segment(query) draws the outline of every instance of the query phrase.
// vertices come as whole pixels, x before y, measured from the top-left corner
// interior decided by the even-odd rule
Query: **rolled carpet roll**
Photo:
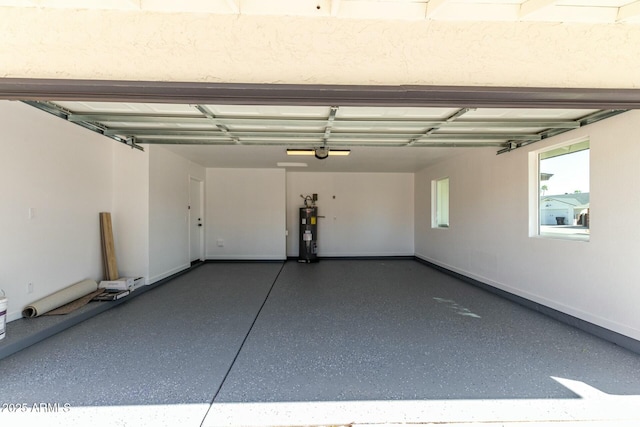
[[[70,286],[41,299],[36,301],[29,305],[23,310],[22,315],[29,318],[37,317],[49,311],[57,308],[97,290],[98,286],[95,280],[87,279]]]

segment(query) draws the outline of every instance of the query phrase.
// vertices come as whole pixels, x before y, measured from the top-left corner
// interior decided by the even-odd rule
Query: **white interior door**
[[[190,243],[190,260],[191,262],[203,260],[203,231],[204,225],[202,196],[202,181],[190,177],[190,189],[189,193],[190,201],[189,217]]]

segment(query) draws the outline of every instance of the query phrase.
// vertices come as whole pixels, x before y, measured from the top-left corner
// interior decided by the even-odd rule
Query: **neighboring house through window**
[[[589,241],[589,233],[590,201],[589,182],[589,160],[590,148],[588,140],[581,140],[569,144],[537,152],[538,179],[536,183],[538,191],[538,205],[537,209],[538,223],[538,235],[547,237]]]

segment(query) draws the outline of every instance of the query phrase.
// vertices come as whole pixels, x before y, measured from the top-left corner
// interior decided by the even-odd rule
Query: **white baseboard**
[[[146,284],[149,285],[166,278],[172,275],[189,268],[191,264],[184,264],[184,265],[177,267],[158,275],[151,277],[147,280],[146,279]]]
[[[543,306],[548,307],[574,317],[601,327],[621,334],[636,340],[640,340],[640,331],[630,326],[613,321],[551,299],[520,289],[505,284],[447,264],[424,255],[416,253],[415,257],[475,280]]]
[[[319,253],[318,256],[319,258],[326,257],[342,257],[346,258],[363,257],[413,257],[415,253],[411,252],[404,253],[400,252],[375,252],[343,253],[333,253]],[[288,257],[297,257],[300,255],[297,253],[288,255]]]
[[[247,254],[239,255],[230,254],[222,256],[220,255],[212,256],[208,256],[205,260],[219,261],[232,260],[236,260],[259,261],[286,260],[286,257],[283,258],[282,255],[274,255],[270,256],[266,255],[245,255]]]
[[[9,311],[8,313],[7,311],[7,315],[6,319],[7,323],[11,322],[18,319],[22,318],[22,311]]]

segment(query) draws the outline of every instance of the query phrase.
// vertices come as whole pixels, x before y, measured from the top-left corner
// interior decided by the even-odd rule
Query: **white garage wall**
[[[280,169],[234,169],[215,168],[206,170],[206,208],[205,235],[206,259],[282,260],[286,258],[285,251],[285,171]],[[223,240],[223,246],[218,246],[218,240]]]
[[[637,303],[640,299],[640,287],[637,283],[637,257],[640,252],[640,198],[635,194],[640,180],[640,146],[637,135],[640,124],[640,111],[633,111],[550,139],[546,142],[497,156],[494,149],[483,149],[448,160],[419,172],[415,178],[416,221],[415,236],[417,256],[502,289],[636,339],[640,339],[640,318],[637,314]],[[556,240],[529,236],[529,151],[586,136],[591,140],[591,224],[591,240],[587,242]],[[444,176],[450,176],[450,229],[430,229],[430,181]]]
[[[318,215],[326,217],[318,219],[318,256],[401,256],[414,254],[413,230],[414,226],[414,175],[409,173],[323,173],[289,172],[287,176],[287,228],[289,232],[287,240],[287,256],[298,256],[299,207],[303,206],[303,200],[300,195],[318,194]]]
[[[160,146],[149,146],[149,222],[149,283],[155,282],[187,268],[190,266],[189,253],[189,230],[188,226],[189,182],[190,176],[205,180],[205,171],[203,167],[187,160]]]
[[[0,245],[0,285],[9,299],[8,320],[20,318],[22,309],[29,303],[86,278],[101,280],[103,273],[98,212],[111,210],[112,180],[112,144],[108,139],[18,102],[0,101],[0,117],[2,131],[0,135]],[[33,293],[27,293],[27,283],[33,283]],[[29,208],[33,209],[33,219],[28,218]]]
[[[113,151],[113,185],[112,220],[114,232],[114,240],[119,272],[122,277],[139,277],[143,276],[148,280],[149,264],[149,162],[148,147],[145,151],[135,150],[123,144],[112,143]]]

